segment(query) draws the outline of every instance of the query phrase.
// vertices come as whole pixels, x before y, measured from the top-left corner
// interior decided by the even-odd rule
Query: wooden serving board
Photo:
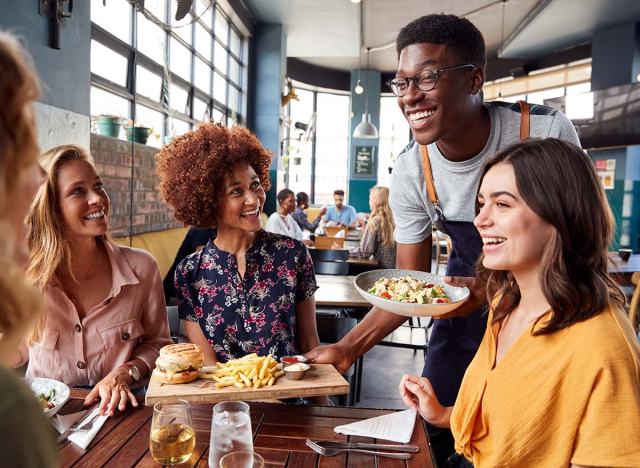
[[[214,385],[215,381],[211,379],[196,379],[195,381],[183,384],[163,384],[159,382],[152,376],[146,393],[145,404],[150,405],[160,401],[168,401],[174,399],[183,399],[193,403],[214,403],[222,401],[239,400],[247,401],[256,400],[267,400],[288,398],[346,394],[349,392],[349,385],[331,364],[311,364],[303,380],[290,380],[282,375],[272,387],[248,388],[225,387],[217,389]]]

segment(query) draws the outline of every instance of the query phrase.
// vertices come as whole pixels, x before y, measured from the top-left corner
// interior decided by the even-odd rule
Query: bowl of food
[[[288,356],[283,356],[280,360],[282,364],[283,368],[285,368],[291,365],[298,363],[307,363],[307,359],[304,356],[300,355],[292,355]]]
[[[458,307],[468,299],[470,293],[467,287],[457,287],[446,284],[443,277],[432,273],[411,270],[391,269],[368,271],[357,276],[354,281],[354,285],[363,298],[373,305],[394,313],[405,316],[438,316],[451,311]]]
[[[285,377],[290,380],[302,380],[307,372],[310,368],[308,364],[300,362],[296,362],[298,363],[293,363],[284,367]]]
[[[70,390],[68,386],[62,382],[56,380],[44,378],[28,378],[30,379],[25,379],[38,399],[47,417],[51,417],[56,414],[59,410],[70,397]]]

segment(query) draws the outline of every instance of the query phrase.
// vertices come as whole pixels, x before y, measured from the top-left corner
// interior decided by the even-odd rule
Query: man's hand
[[[355,360],[348,355],[338,343],[334,344],[326,345],[321,345],[315,348],[304,355],[310,363],[324,363],[333,364],[340,373],[343,374],[352,366]]]
[[[457,287],[467,287],[470,291],[470,298],[460,306],[452,311],[451,312],[434,317],[435,320],[456,317],[466,317],[486,303],[486,290],[485,285],[473,277],[459,277],[445,276],[444,279],[447,284]]]
[[[327,207],[325,206],[324,206],[320,209],[319,216],[320,216],[324,215],[327,211]]]

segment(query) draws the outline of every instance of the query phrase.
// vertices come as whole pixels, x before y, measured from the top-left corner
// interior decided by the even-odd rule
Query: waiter
[[[486,158],[505,147],[522,139],[557,137],[579,145],[576,131],[566,116],[552,108],[524,103],[483,102],[481,92],[485,77],[486,58],[484,40],[479,30],[469,20],[452,15],[437,14],[422,17],[403,27],[397,38],[398,67],[395,78],[387,84],[398,99],[398,105],[409,123],[414,139],[399,156],[392,173],[390,199],[396,225],[397,269],[431,271],[432,227],[437,228],[451,237],[453,247],[447,267],[448,283],[457,286],[468,286],[472,297],[452,313],[435,321],[426,355],[423,376],[429,378],[440,402],[446,406],[453,406],[463,376],[481,341],[486,327],[485,288],[474,280],[474,265],[481,252],[482,242],[473,224],[477,186],[482,166]],[[306,355],[314,361],[332,363],[341,371],[345,371],[359,357],[401,325],[407,318],[374,307],[364,320],[338,343],[319,347]],[[436,461],[441,467],[454,451],[453,439],[450,430],[428,426],[429,436]]]

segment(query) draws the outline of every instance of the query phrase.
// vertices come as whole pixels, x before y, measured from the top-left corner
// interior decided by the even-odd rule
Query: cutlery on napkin
[[[406,443],[410,441],[413,431],[416,419],[416,411],[412,409],[398,412],[393,412],[389,414],[335,427],[334,431],[341,434],[358,436],[395,441],[395,442]]]
[[[90,410],[66,415],[57,415],[54,425],[61,434],[58,439],[59,442],[65,439],[65,438],[84,449],[88,446],[108,418],[107,415],[99,416],[99,406],[96,406]]]

